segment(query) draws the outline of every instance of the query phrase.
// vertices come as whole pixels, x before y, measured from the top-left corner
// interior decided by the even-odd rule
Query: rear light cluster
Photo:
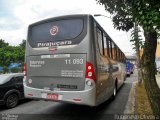
[[[86,63],[86,77],[84,78],[89,78],[94,80],[95,82],[96,78],[96,77],[93,65],[91,63],[87,62]]]
[[[25,62],[24,66],[23,71],[24,76],[26,76],[27,72],[27,67]]]

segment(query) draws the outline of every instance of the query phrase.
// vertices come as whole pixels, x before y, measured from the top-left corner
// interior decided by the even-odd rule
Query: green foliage
[[[156,0],[133,0],[132,4],[133,8],[133,16],[135,17],[136,21],[138,21],[140,25],[142,25],[144,30],[147,31],[152,31],[152,32],[160,28],[160,22],[159,24],[160,18],[160,1]]]
[[[154,31],[158,29],[159,31],[160,27],[160,22],[159,24],[160,18],[160,1],[158,0],[95,0],[99,3],[104,5],[106,10],[107,11],[111,14],[113,15],[113,19],[114,27],[120,30],[124,30],[129,31],[127,30],[131,29],[134,25],[135,20],[137,23],[143,27],[144,31]]]
[[[133,21],[134,21],[132,14],[132,4],[131,0],[126,1],[122,0],[95,0],[99,3],[104,5],[107,12],[108,11],[112,16],[113,14],[113,18],[112,20],[115,28],[119,30],[123,30],[127,31],[131,29],[134,25]]]
[[[4,42],[4,40],[0,39],[0,66],[10,66],[8,65],[12,62],[21,63],[23,64],[24,60],[25,50],[25,40],[23,40],[23,42],[18,46],[11,46],[7,43]]]
[[[16,73],[20,72],[20,68],[14,67],[9,70],[11,71],[9,72]]]
[[[9,71],[8,67],[4,66],[3,68],[3,72],[4,74],[9,72]]]
[[[24,49],[25,49],[26,45],[26,40],[22,40],[22,43],[18,45],[21,47]]]
[[[0,70],[0,74],[4,73],[2,72],[4,71]]]
[[[133,50],[134,49],[137,51],[135,52],[139,52],[139,49],[144,47],[144,41],[142,41],[142,37],[139,33],[141,32],[140,27],[136,26],[135,27],[131,32],[131,38],[130,42],[134,43],[132,45],[134,46]],[[135,25],[136,25],[136,24],[135,23]]]
[[[0,39],[0,48],[8,46],[9,44],[4,42],[4,40]]]

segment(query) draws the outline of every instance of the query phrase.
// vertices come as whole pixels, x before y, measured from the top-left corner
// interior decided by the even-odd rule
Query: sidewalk
[[[128,99],[127,106],[126,104],[124,114],[137,114],[137,109],[140,109],[138,108],[137,107],[137,99],[138,101],[137,97],[141,95],[138,95],[136,92],[136,87],[138,86],[135,86],[139,83],[137,82],[139,81],[135,80],[135,82],[133,82],[132,87],[130,91],[130,93]],[[157,83],[159,86],[160,89],[160,74],[157,73],[156,78]],[[137,79],[139,78],[135,77],[135,79]],[[141,107],[144,105],[142,104],[140,107]],[[146,111],[149,112],[151,111]]]
[[[138,83],[137,79],[138,81],[138,72],[136,68],[134,71],[134,74],[131,76],[135,75],[135,78],[132,78],[136,80],[132,83],[132,86],[129,94],[128,101],[125,107],[124,114],[136,114],[135,110],[136,104],[135,105],[136,101],[136,84]]]

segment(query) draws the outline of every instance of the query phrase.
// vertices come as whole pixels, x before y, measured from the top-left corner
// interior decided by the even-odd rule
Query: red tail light
[[[95,82],[96,78],[96,77],[93,65],[91,63],[87,62],[86,63],[86,78],[89,78],[94,80]]]
[[[27,72],[27,66],[25,62],[24,66],[23,71],[24,76],[26,76]]]

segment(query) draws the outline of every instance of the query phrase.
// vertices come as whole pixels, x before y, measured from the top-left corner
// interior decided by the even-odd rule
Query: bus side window
[[[104,40],[103,44],[104,42],[104,56],[108,56],[108,51],[109,53],[108,49],[109,50],[108,46],[108,42],[105,35],[104,34],[103,42]]]
[[[112,51],[113,59],[116,60],[116,44],[115,46],[114,42],[112,42]]]
[[[97,27],[97,32],[98,44],[101,56],[102,55],[104,55],[104,50],[103,39],[103,35],[102,31],[98,28]]]
[[[117,57],[117,61],[119,61],[119,50],[117,46],[116,51]]]
[[[120,63],[122,60],[122,52],[120,50]]]
[[[110,43],[109,39],[110,41],[109,36],[106,35],[105,37],[107,49],[107,56],[110,57],[111,57],[110,50],[111,52],[110,47]]]
[[[112,51],[112,42],[109,38],[108,44],[109,42],[109,57],[112,58],[113,58]]]
[[[117,61],[120,61],[120,51],[118,47],[117,50]]]
[[[121,56],[121,60],[120,60],[122,63],[122,52],[120,52]]]
[[[117,62],[117,45],[115,45],[115,59]]]

